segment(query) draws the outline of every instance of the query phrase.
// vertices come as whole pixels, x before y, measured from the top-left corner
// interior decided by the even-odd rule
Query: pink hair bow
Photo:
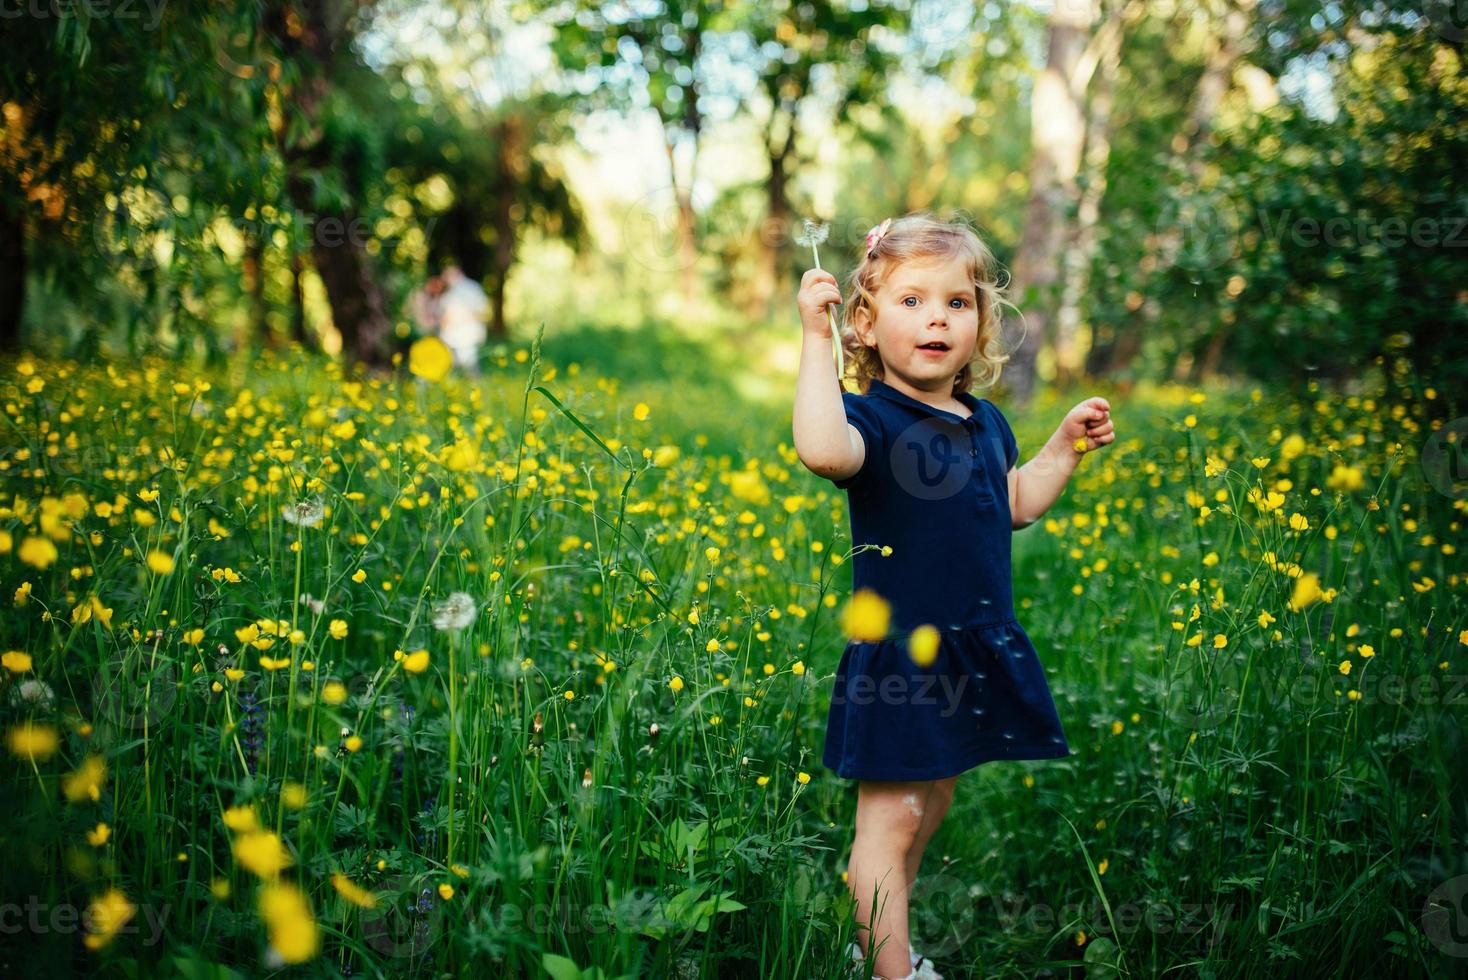
[[[888,218],[878,225],[873,227],[866,235],[866,249],[868,257],[870,257],[882,239],[887,233],[892,223],[892,219]]]

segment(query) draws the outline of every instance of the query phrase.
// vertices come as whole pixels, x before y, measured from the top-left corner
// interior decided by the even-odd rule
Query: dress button
[[[978,453],[976,448],[971,447],[970,452],[970,457],[977,457]]]

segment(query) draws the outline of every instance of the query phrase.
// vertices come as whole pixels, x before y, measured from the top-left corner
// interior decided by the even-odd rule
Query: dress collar
[[[938,409],[906,394],[878,379],[872,379],[869,384],[868,394],[879,396],[895,403],[918,409],[932,415],[961,422],[970,421],[945,410]],[[970,392],[962,391],[955,394],[957,399],[971,409],[972,424],[981,427],[983,421],[979,399]]]

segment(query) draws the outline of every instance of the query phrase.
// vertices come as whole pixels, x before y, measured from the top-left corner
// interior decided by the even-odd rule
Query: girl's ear
[[[864,306],[858,308],[853,312],[852,321],[852,328],[857,338],[864,346],[875,347],[875,338],[871,336],[872,326],[871,311]]]

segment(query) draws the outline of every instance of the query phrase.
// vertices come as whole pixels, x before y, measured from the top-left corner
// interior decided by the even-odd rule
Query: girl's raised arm
[[[831,347],[832,340],[826,310],[828,303],[840,303],[839,288],[834,277],[822,270],[810,269],[804,275],[797,299],[802,325],[802,347],[793,416],[793,440],[798,457],[809,470],[826,479],[839,480],[858,473],[865,459],[866,448],[858,430],[847,421],[841,386],[834,368]]]

